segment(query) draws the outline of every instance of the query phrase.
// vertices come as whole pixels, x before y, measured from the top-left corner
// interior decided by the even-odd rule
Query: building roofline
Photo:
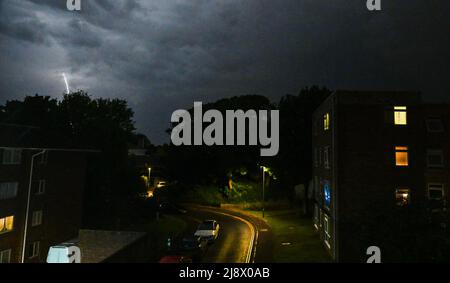
[[[98,153],[102,152],[99,150],[88,149],[84,149],[64,148],[55,148],[35,147],[23,147],[17,146],[19,147],[11,146],[0,146],[0,149],[13,149],[32,150],[38,150],[55,151],[74,152],[81,152],[94,153]]]

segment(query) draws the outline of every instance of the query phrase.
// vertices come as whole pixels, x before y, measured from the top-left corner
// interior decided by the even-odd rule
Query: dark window
[[[6,165],[19,164],[21,163],[22,150],[18,149],[5,149],[4,148],[3,153],[2,163]]]
[[[39,255],[40,243],[41,242],[34,242],[28,245],[28,253],[27,251],[28,258],[38,257],[37,256]]]
[[[7,250],[1,251],[0,254],[0,263],[10,263],[11,253],[11,249],[9,249]]]
[[[426,121],[426,123],[427,131],[433,133],[442,132],[444,131],[444,127],[442,122],[440,119],[434,118],[428,118]]]
[[[444,188],[442,184],[429,184],[428,187],[428,195],[429,199],[436,200],[442,200],[444,196]]]
[[[427,150],[427,166],[431,168],[436,167],[443,167],[444,163],[443,151],[441,150]]]

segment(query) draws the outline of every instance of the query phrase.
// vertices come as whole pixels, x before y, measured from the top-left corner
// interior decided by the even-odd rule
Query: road
[[[270,257],[272,246],[268,245],[261,246],[259,244],[267,241],[266,236],[271,234],[267,226],[261,227],[265,224],[252,217],[244,215],[231,211],[217,208],[198,206],[188,206],[188,213],[183,216],[184,220],[188,222],[188,228],[185,232],[185,235],[192,235],[195,231],[199,223],[203,220],[212,219],[217,220],[220,226],[219,238],[209,247],[203,259],[203,262],[210,263],[240,263],[263,262],[270,262]]]

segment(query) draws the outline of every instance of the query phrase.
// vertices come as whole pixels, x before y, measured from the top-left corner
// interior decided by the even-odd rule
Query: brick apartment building
[[[383,249],[388,238],[396,238],[393,231],[396,221],[407,215],[427,215],[427,220],[445,230],[449,220],[446,208],[450,183],[449,145],[450,137],[450,104],[426,104],[422,102],[420,94],[409,92],[372,92],[338,91],[329,96],[313,115],[313,158],[314,224],[324,244],[335,261],[342,262],[350,261],[354,262],[367,261],[366,249],[370,246],[379,246],[385,259],[389,261],[391,251]]]
[[[47,253],[50,246],[76,238],[81,225],[82,201],[82,194],[84,186],[86,162],[86,153],[81,151],[57,149],[48,149],[45,153],[35,157],[31,183],[29,213],[25,245],[24,262],[45,262]],[[41,145],[37,146],[35,133],[39,130],[33,128],[13,125],[0,125],[0,263],[21,262],[24,236],[25,218],[27,207],[32,155],[42,151],[46,147]]]

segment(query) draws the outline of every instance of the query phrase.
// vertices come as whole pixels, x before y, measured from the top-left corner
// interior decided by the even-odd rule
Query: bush
[[[249,181],[239,181],[237,182],[233,182],[233,186],[232,189],[226,188],[224,189],[224,193],[228,202],[231,203],[236,203],[251,202],[259,200],[262,196],[262,192],[259,188],[257,183]]]
[[[285,200],[269,200],[264,203],[265,210],[276,210],[287,209],[291,208],[291,204],[288,200],[284,199]],[[247,202],[243,204],[243,209],[248,210],[262,210],[263,206],[263,202],[261,201],[256,201],[254,202]]]
[[[204,205],[216,206],[220,206],[223,201],[224,203],[222,194],[219,191],[217,187],[211,186],[198,186],[191,189],[187,190],[185,194],[178,200],[184,202],[191,202]]]

